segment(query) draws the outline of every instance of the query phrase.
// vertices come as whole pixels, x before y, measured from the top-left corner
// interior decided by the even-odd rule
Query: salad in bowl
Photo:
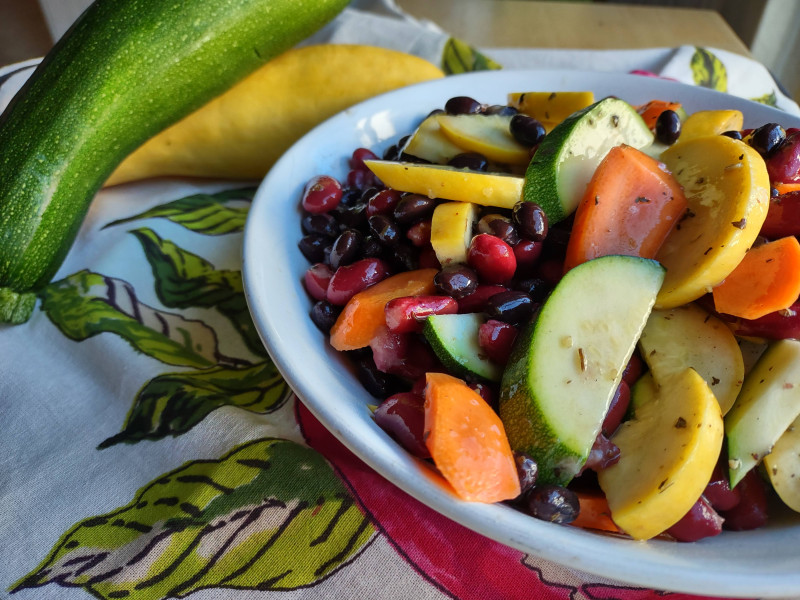
[[[357,106],[313,131],[282,159],[262,185],[250,216],[245,243],[245,282],[254,319],[277,364],[305,403],[348,447],[390,480],[446,515],[506,544],[593,572],[635,583],[678,589],[670,573],[681,568],[680,590],[764,596],[763,575],[771,574],[773,595],[797,589],[796,554],[776,551],[796,530],[798,449],[794,423],[800,413],[800,344],[794,331],[800,284],[800,251],[792,211],[800,195],[800,119],[743,100],[667,82],[630,76],[548,72],[481,73],[415,86]]]

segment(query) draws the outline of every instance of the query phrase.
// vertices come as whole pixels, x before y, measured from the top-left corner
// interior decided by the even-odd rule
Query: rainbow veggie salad
[[[373,420],[410,454],[433,464],[460,500],[504,503],[540,519],[643,540],[657,537],[687,542],[729,531],[764,527],[773,496],[800,513],[800,217],[800,130],[769,123],[747,130],[738,110],[685,111],[681,103],[657,99],[639,106],[581,91],[509,93],[506,105],[487,105],[467,96],[452,97],[379,157],[367,147],[353,150],[344,181],[321,173],[306,184],[302,197],[302,252],[310,264],[303,283],[313,302],[310,319],[351,362],[360,382],[377,401]]]

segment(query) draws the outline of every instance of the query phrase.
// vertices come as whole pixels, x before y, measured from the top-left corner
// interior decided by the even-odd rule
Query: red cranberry
[[[611,436],[620,425],[628,409],[630,402],[630,389],[624,378],[620,383],[613,397],[602,425],[602,433],[607,436]]]
[[[516,327],[504,322],[491,319],[479,327],[478,337],[479,344],[490,360],[500,365],[505,365],[508,361],[514,342],[518,333]]]
[[[476,271],[483,282],[488,283],[501,284],[507,282],[512,278],[517,266],[516,259],[512,248],[507,243],[496,237],[488,234],[479,234],[473,238],[468,251],[467,262]]]
[[[334,273],[330,281],[327,291],[327,300],[333,304],[340,305],[346,304],[355,294],[380,281],[389,275],[389,269],[385,262],[376,258],[366,258],[355,262],[350,265],[339,267]]]
[[[692,542],[717,535],[722,532],[724,519],[718,514],[705,498],[701,496],[688,512],[675,524],[665,532],[680,542]]]
[[[418,260],[418,268],[431,268],[439,270],[441,269],[441,265],[432,246],[428,245],[420,249]]]
[[[406,233],[406,237],[410,240],[413,245],[419,247],[427,246],[430,242],[431,236],[431,220],[423,220],[409,227]]]
[[[488,304],[488,300],[493,296],[500,293],[508,291],[507,287],[499,285],[481,284],[477,286],[474,292],[459,299],[458,298],[459,312],[463,313],[485,312]]]
[[[523,239],[514,246],[514,253],[517,263],[517,274],[524,276],[532,274],[536,265],[538,264],[543,248],[543,243],[531,240]]]
[[[458,304],[451,296],[443,296],[426,295],[422,296],[411,296],[392,299],[385,306],[385,317],[387,326],[392,333],[409,333],[422,331],[425,319],[432,314],[455,314],[458,309]]]
[[[420,394],[409,392],[402,392],[390,396],[379,405],[373,416],[376,423],[411,454],[419,458],[429,458],[430,454],[424,442],[424,397]]]
[[[713,470],[710,480],[703,493],[703,495],[715,510],[722,511],[733,509],[741,500],[740,491],[738,486],[731,489],[729,483],[729,479],[727,475],[727,469],[723,468],[723,462],[719,461]]]
[[[336,208],[340,203],[342,196],[342,188],[339,182],[332,177],[325,175],[321,175],[313,178],[309,181],[305,188],[302,200],[302,205],[305,210],[310,213],[323,213],[328,212]]]
[[[629,387],[634,385],[636,381],[640,378],[644,370],[644,362],[638,353],[634,352],[625,368],[622,377],[623,381],[627,383]]]
[[[364,160],[374,160],[379,157],[370,150],[366,148],[358,148],[353,152],[349,162],[350,169],[357,169],[366,170],[369,168],[365,165]]]
[[[391,214],[401,198],[401,193],[392,189],[385,189],[379,191],[369,198],[367,204],[366,213],[368,217],[380,214],[385,215]]]
[[[378,370],[406,379],[413,380],[437,368],[439,364],[431,349],[421,341],[419,337],[411,334],[395,334],[383,326],[370,342],[374,361]]]
[[[311,266],[304,274],[304,284],[306,289],[310,296],[316,300],[325,300],[328,286],[333,275],[333,271],[329,266],[322,263],[318,263]]]

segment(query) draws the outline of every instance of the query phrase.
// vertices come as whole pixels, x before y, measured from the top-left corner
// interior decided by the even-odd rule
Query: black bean
[[[443,294],[448,295],[456,299],[462,298],[474,292],[478,284],[478,277],[475,271],[464,265],[458,265],[448,266],[439,271],[434,278],[434,284],[437,290]]]
[[[521,494],[525,494],[533,488],[538,478],[538,465],[535,460],[525,453],[515,452],[514,455],[518,475],[520,480]]]
[[[447,164],[452,167],[484,172],[488,170],[489,161],[483,154],[473,152],[459,154],[450,159]]]
[[[492,235],[494,235],[502,240],[511,246],[518,244],[520,240],[520,236],[516,227],[511,221],[504,219],[493,219],[488,225]]]
[[[397,271],[407,271],[416,270],[419,266],[419,250],[409,244],[399,244],[394,246],[389,254],[389,262]]]
[[[513,209],[512,216],[514,222],[517,226],[519,232],[522,237],[535,241],[543,241],[546,237],[549,229],[547,216],[543,209],[537,204],[530,202],[521,201],[516,203]]]
[[[335,270],[341,266],[350,264],[359,258],[359,254],[363,240],[363,236],[359,231],[352,229],[347,229],[338,236],[333,244],[330,256],[330,266]]]
[[[655,136],[658,142],[668,145],[673,145],[678,139],[681,132],[681,122],[680,118],[676,112],[668,109],[663,111],[656,120],[655,129]]]
[[[548,296],[552,289],[551,284],[540,278],[531,278],[518,281],[514,287],[518,290],[526,294],[534,303],[542,303]]]
[[[330,243],[330,237],[317,234],[310,234],[303,237],[298,244],[298,247],[306,259],[311,263],[324,262],[325,257],[324,250]]]
[[[359,202],[354,204],[346,206],[340,204],[332,213],[341,226],[352,229],[362,229],[366,228],[367,221],[366,210],[366,203]]]
[[[729,130],[731,131],[726,131],[721,134],[722,135],[729,137],[733,139],[742,140],[743,137],[740,131],[734,130]]]
[[[529,493],[527,499],[528,510],[532,516],[547,521],[558,523],[568,523],[573,521],[577,518],[580,508],[577,495],[569,489],[557,485],[548,484],[534,487]]]
[[[542,123],[536,119],[527,115],[521,114],[517,114],[511,118],[509,127],[511,135],[521,144],[525,146],[532,147],[538,145],[544,138],[546,134],[546,130]]]
[[[519,111],[515,107],[507,105],[491,105],[484,108],[482,112],[486,115],[490,115],[511,116],[518,114]]]
[[[336,306],[324,300],[315,303],[312,308],[310,314],[312,322],[324,333],[328,334],[335,323],[341,311],[341,307]]]
[[[750,141],[750,145],[764,157],[766,158],[772,155],[778,149],[785,139],[786,135],[784,130],[778,123],[768,123],[756,129],[752,134]]]
[[[392,247],[397,245],[401,238],[401,233],[398,227],[389,217],[380,214],[369,217],[368,222],[370,231],[375,238],[382,244],[388,247]]]
[[[534,304],[530,297],[523,292],[519,291],[506,291],[493,295],[488,299],[486,311],[490,318],[509,323],[513,325],[518,325],[527,322],[533,313],[534,308]]]
[[[408,194],[401,198],[393,211],[394,219],[401,224],[410,224],[426,218],[432,214],[436,204],[435,200],[419,194]]]
[[[357,378],[367,391],[373,396],[382,400],[404,389],[403,383],[396,377],[382,372],[378,370],[371,356],[365,356],[355,360],[356,374]]]
[[[365,258],[375,258],[383,256],[385,252],[384,246],[372,235],[369,235],[364,238],[362,245],[362,253]]]
[[[306,213],[302,219],[301,224],[303,233],[308,234],[317,234],[333,238],[337,236],[339,232],[339,226],[336,219],[331,213]]]
[[[400,148],[396,145],[392,145],[385,150],[382,156],[383,160],[395,161],[399,159],[400,155]]]
[[[472,114],[480,112],[483,106],[476,100],[467,96],[457,96],[449,99],[445,105],[445,111],[449,114],[453,115],[462,114]]]

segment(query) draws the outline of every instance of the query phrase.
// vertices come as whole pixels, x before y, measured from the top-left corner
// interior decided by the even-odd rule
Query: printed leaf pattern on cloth
[[[214,194],[199,193],[164,204],[130,217],[112,222],[104,227],[109,227],[137,220],[152,218],[165,218],[194,232],[212,236],[243,232],[246,218],[256,188],[250,187],[239,189],[222,191]]]
[[[158,310],[139,301],[133,288],[128,282],[84,270],[47,285],[40,294],[42,309],[65,336],[78,342],[104,332],[113,333],[123,338],[136,350],[169,365],[203,368],[218,364],[217,338],[215,331],[200,321],[186,319],[180,315]]]
[[[703,48],[697,47],[691,59],[690,64],[694,81],[696,85],[712,89],[723,92],[727,92],[727,71],[723,63],[714,54]]]
[[[194,461],[157,479],[140,490],[130,504],[108,514],[93,517],[76,524],[56,544],[49,555],[35,570],[13,585],[12,591],[40,587],[52,583],[66,587],[82,587],[97,599],[130,598],[145,600],[186,597],[196,590],[211,588],[266,590],[290,590],[319,583],[354,558],[375,539],[375,530],[323,457],[315,451],[287,440],[261,439],[238,446],[219,460]]]
[[[255,329],[246,304],[241,273],[233,270],[216,270],[212,264],[199,256],[185,250],[168,240],[163,239],[151,229],[143,228],[130,231],[141,243],[155,279],[155,290],[161,303],[170,308],[214,307],[231,322],[241,335],[249,350],[258,356],[268,356]]]
[[[456,74],[474,71],[491,70],[497,70],[503,68],[499,64],[461,40],[451,37],[445,44],[442,59],[442,70],[448,75]]]
[[[121,442],[132,443],[146,439],[153,440],[185,433],[205,418],[209,413],[223,406],[233,406],[253,412],[263,414],[273,412],[281,407],[291,395],[291,390],[271,361],[266,361],[256,365],[240,369],[222,367],[185,373],[170,373],[159,376],[147,383],[137,396],[132,409],[126,420],[123,431],[101,443],[99,448],[106,448]]]
[[[749,98],[753,101],[761,103],[773,107],[777,107],[777,97],[774,90],[771,92],[763,95],[759,97]]]

